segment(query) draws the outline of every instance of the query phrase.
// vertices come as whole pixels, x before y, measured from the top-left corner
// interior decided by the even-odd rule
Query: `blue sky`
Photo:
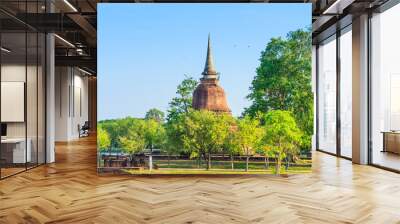
[[[98,5],[98,120],[130,116],[135,117],[143,117],[150,108],[157,108],[166,112],[168,108],[168,103],[175,95],[177,85],[184,79],[185,74],[199,79],[204,68],[207,46],[207,37],[210,32],[216,70],[221,73],[220,82],[227,95],[228,104],[235,116],[240,115],[245,107],[249,107],[250,103],[245,97],[248,95],[251,82],[256,73],[261,52],[272,37],[285,36],[289,31],[309,27],[311,23],[311,4],[264,4],[260,3],[246,4],[111,4],[103,3]]]

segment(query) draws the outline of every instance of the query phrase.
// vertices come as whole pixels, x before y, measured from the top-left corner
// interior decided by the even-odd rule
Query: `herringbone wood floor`
[[[55,164],[40,167],[10,178],[0,181],[0,223],[210,223],[386,223],[400,223],[400,175],[381,170],[373,167],[353,165],[348,161],[320,153],[314,153],[313,174],[284,177],[266,176],[252,177],[248,176],[215,178],[197,177],[164,177],[160,178],[116,176],[99,177],[96,173],[96,151],[94,137],[67,144],[58,144]]]

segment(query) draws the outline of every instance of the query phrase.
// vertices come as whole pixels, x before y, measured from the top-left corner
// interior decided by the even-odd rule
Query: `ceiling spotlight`
[[[69,46],[73,48],[75,48],[75,44],[74,46],[73,44],[62,37],[56,34],[53,35],[63,42]]]
[[[9,53],[12,51],[4,47],[1,47],[1,49],[0,47],[1,51],[8,53]]]
[[[79,48],[77,48],[76,51],[78,55],[83,55],[84,53],[83,49]]]
[[[78,12],[78,10],[67,0],[63,0],[65,4],[67,4],[74,12]]]

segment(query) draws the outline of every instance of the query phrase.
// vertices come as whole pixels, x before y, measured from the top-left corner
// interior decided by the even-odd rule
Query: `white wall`
[[[26,78],[26,72],[27,70],[29,85],[36,86],[36,80],[31,79],[31,74],[34,74],[36,77],[36,67],[32,66],[28,66],[16,64],[3,64],[1,67],[1,75],[2,73],[1,82],[22,82],[26,83],[25,76]],[[25,122],[7,122],[7,133],[8,137],[25,137]],[[28,96],[27,103],[29,107],[36,109],[36,88],[27,88],[27,98]],[[33,113],[29,110],[27,116],[29,124],[28,125],[28,130],[31,126],[36,131],[36,117],[37,115]],[[34,101],[34,104],[30,105],[29,104]],[[6,110],[8,108],[2,108],[2,110]],[[34,121],[35,125],[30,123]],[[29,132],[28,135],[29,138]]]
[[[81,72],[78,69],[70,67],[56,67],[56,80],[55,87],[56,85],[55,98],[55,121],[56,125],[55,138],[56,141],[70,141],[79,138],[78,125],[83,125],[88,119],[88,78]]]
[[[18,81],[25,82],[26,68],[24,63],[24,65],[14,64],[6,64],[1,66],[1,80],[4,81]],[[16,137],[20,138],[25,137],[25,122],[7,122],[7,137]],[[3,111],[7,108],[2,108]],[[30,67],[28,67],[28,70],[30,70]]]
[[[69,113],[68,110],[69,107],[68,102],[69,98],[68,93],[68,89],[70,84],[69,69],[66,67],[56,67],[55,70],[55,128],[55,141],[64,141],[68,140],[69,127],[68,122]]]
[[[73,116],[71,121],[72,131],[71,129],[71,134],[76,137],[79,137],[78,127],[77,129],[78,124],[83,125],[85,121],[88,121],[88,77],[86,76],[81,76],[82,72],[81,74],[80,72],[78,76],[75,72],[74,79],[74,97],[73,95],[74,103],[74,108],[72,108]]]

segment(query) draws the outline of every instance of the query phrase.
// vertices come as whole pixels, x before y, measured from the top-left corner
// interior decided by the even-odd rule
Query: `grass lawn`
[[[240,174],[244,175],[251,174],[274,174],[272,166],[270,169],[266,169],[250,170],[246,172],[242,169],[237,169],[233,170],[229,169],[212,169],[208,170],[202,169],[195,169],[171,168],[173,169],[168,168],[154,169],[151,171],[147,169],[145,170],[122,169],[124,172],[135,175],[146,174],[211,174],[209,175],[218,174]],[[281,170],[281,174],[295,174],[310,173],[312,168],[308,167],[291,167],[286,171],[283,166]]]
[[[274,174],[275,164],[274,162],[270,162],[268,168],[266,169],[264,161],[260,160],[256,161],[249,161],[249,171],[245,172],[246,162],[243,160],[238,160],[234,161],[234,167],[233,171],[231,161],[221,160],[216,160],[212,161],[211,169],[206,171],[206,162],[204,161],[199,162],[198,160],[177,159],[169,160],[161,160],[154,157],[153,161],[154,167],[158,167],[151,171],[146,168],[138,170],[140,169],[121,168],[122,172],[134,175],[163,174],[176,174],[180,175],[195,174],[211,174],[209,175],[218,174],[240,174],[244,175],[249,174]],[[288,170],[285,169],[285,162],[282,163],[281,174],[296,174],[311,173],[312,160],[300,160],[298,163],[290,163]]]
[[[179,169],[206,169],[206,162],[202,161],[199,165],[197,160],[171,160],[169,163],[168,160],[155,160],[152,162],[161,169],[165,168],[170,169],[170,168]],[[212,161],[212,166],[211,164],[212,169],[216,169],[231,170],[232,166],[231,161]],[[249,161],[249,170],[256,170],[265,171],[265,165],[264,161]],[[310,170],[311,168],[311,160],[303,160],[300,164],[296,164],[292,163],[289,165],[289,169],[296,168],[302,168]],[[246,161],[234,161],[234,170],[244,170],[246,166]],[[269,163],[270,169],[276,165],[273,163]],[[284,162],[282,165],[284,166]]]

